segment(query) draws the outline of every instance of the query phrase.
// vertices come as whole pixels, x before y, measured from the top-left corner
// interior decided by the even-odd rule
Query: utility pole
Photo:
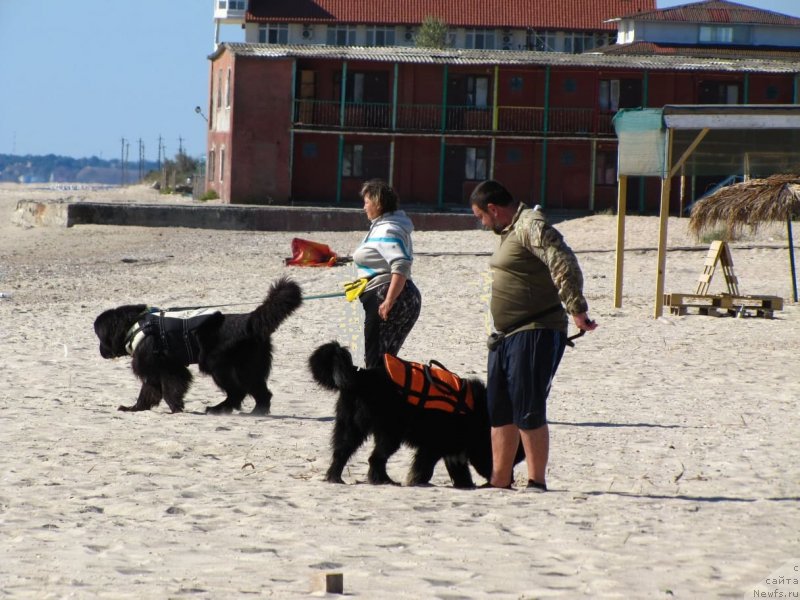
[[[159,135],[158,140],[158,151],[157,168],[160,173],[161,170],[162,153],[163,145],[163,139],[161,135]]]
[[[121,139],[121,157],[120,161],[121,177],[121,186],[124,186],[126,177],[125,174],[125,153],[126,141],[123,136]]]
[[[125,172],[127,178],[127,173],[129,157],[129,143],[126,139],[125,143],[124,158],[125,168]]]
[[[179,147],[178,154],[183,154],[183,148],[182,141],[183,143],[183,138],[179,136],[178,140],[179,142]]]
[[[144,143],[140,137],[138,141],[139,147],[139,182],[141,183],[144,178]]]

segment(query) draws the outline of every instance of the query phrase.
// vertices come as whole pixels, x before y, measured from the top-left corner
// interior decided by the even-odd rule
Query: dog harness
[[[474,400],[470,383],[448,370],[439,362],[431,360],[428,365],[403,360],[391,354],[384,354],[384,365],[387,373],[392,381],[401,391],[408,402],[421,408],[438,410],[450,413],[467,414],[474,410]]]
[[[194,364],[198,362],[199,354],[199,343],[195,332],[202,324],[220,311],[209,309],[170,310],[166,311],[156,308],[148,308],[129,331],[126,340],[126,350],[131,356],[138,345],[147,336],[154,336],[156,340],[156,347],[158,352],[167,355],[184,365]]]

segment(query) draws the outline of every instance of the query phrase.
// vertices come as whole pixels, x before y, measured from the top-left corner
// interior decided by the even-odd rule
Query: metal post
[[[342,190],[342,176],[344,153],[344,135],[340,133],[339,138],[337,175],[336,194],[336,203],[338,206],[341,202]]]
[[[447,63],[443,68],[443,83],[442,100],[441,111],[442,111],[440,123],[441,132],[443,133],[446,131],[447,117],[448,86],[449,71]]]
[[[669,210],[669,202],[671,187],[671,177],[673,130],[667,129],[665,153],[665,168],[662,176],[659,227],[658,255],[657,266],[656,294],[654,310],[654,318],[660,318],[663,313],[665,271],[666,267],[666,253]]]
[[[589,206],[590,211],[594,212],[595,208],[596,182],[597,148],[597,140],[592,138],[591,145],[591,154],[590,183]]]
[[[446,146],[445,137],[442,135],[440,146],[439,182],[439,185],[437,203],[437,207],[441,208],[444,204],[443,200],[444,194],[444,174],[445,162]]]
[[[340,127],[344,128],[345,124],[346,116],[346,97],[347,75],[348,66],[346,60],[342,64],[342,75],[341,79],[340,102]]]
[[[442,134],[440,146],[439,181],[437,199],[437,206],[441,208],[444,202],[444,178],[445,156],[446,146],[444,134],[446,130],[447,120],[447,111],[449,76],[449,70],[446,63],[443,68],[443,85],[441,111],[441,130]]]
[[[547,200],[546,196],[547,186],[547,165],[548,143],[547,135],[549,128],[550,94],[550,65],[547,65],[545,71],[544,107],[543,120],[543,131],[542,150],[540,188],[540,194],[539,203],[543,208],[547,208]]]
[[[787,214],[787,232],[791,273],[793,289],[793,299],[795,303],[798,302],[798,290],[794,252],[792,222],[791,214]]]
[[[616,244],[614,308],[621,308],[622,304],[623,276],[624,252],[625,224],[627,197],[627,176],[621,174],[618,178],[617,238]]]
[[[294,124],[297,118],[296,110],[298,110],[296,90],[297,82],[297,59],[292,60],[292,74],[291,79],[292,83],[291,90],[292,119],[290,131],[289,144],[288,169],[288,199],[291,200],[293,192],[293,169],[294,159],[295,137],[295,131]]]

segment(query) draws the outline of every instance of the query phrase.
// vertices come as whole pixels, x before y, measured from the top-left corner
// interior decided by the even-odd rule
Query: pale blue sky
[[[49,153],[77,157],[97,156],[108,159],[121,157],[121,137],[129,141],[129,160],[138,160],[138,139],[143,140],[147,160],[157,159],[158,136],[162,136],[167,157],[175,156],[180,142],[188,154],[199,157],[205,153],[205,121],[193,111],[198,104],[206,111],[208,87],[208,55],[214,50],[213,0],[0,0],[0,149],[0,153],[43,155]],[[800,0],[749,0],[741,3],[800,17]],[[241,41],[244,33],[235,27],[223,27],[224,39]],[[658,0],[659,8],[684,4],[686,0]]]

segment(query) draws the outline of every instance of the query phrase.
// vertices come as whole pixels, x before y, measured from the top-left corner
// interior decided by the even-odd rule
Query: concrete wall
[[[104,225],[156,227],[181,227],[207,229],[260,231],[364,231],[367,227],[367,221],[362,209],[312,208],[227,205],[161,205],[81,202],[71,203],[61,201],[45,202],[23,200],[19,202],[13,218],[14,223],[23,226],[53,226],[68,227],[87,224]],[[417,230],[445,231],[450,230],[471,230],[480,228],[480,224],[471,213],[435,213],[419,212],[410,214]]]

